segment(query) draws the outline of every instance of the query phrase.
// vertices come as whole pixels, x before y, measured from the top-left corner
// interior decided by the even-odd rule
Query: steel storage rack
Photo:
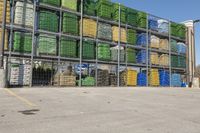
[[[164,70],[169,72],[169,83],[171,87],[171,74],[180,74],[183,76],[187,76],[187,67],[185,67],[186,63],[181,60],[187,58],[185,53],[181,53],[177,51],[172,51],[171,44],[172,40],[187,44],[186,39],[183,38],[183,34],[184,28],[182,26],[176,26],[180,29],[178,38],[171,34],[171,27],[175,27],[173,22],[140,11],[134,10],[133,15],[137,15],[141,17],[131,26],[129,22],[121,21],[121,12],[123,12],[123,18],[125,11],[125,7],[115,3],[115,9],[119,10],[114,12],[117,17],[118,21],[110,19],[106,19],[95,15],[91,16],[84,13],[84,5],[83,0],[78,1],[81,5],[77,6],[78,10],[73,5],[69,5],[74,9],[69,9],[65,2],[63,7],[62,2],[58,3],[43,1],[32,0],[29,1],[19,0],[6,1],[10,3],[10,23],[2,23],[1,28],[5,27],[9,34],[9,44],[8,50],[4,50],[4,58],[8,61],[5,61],[7,73],[7,83],[9,83],[13,71],[12,66],[18,66],[14,64],[20,64],[24,65],[28,64],[31,66],[29,74],[30,78],[30,83],[25,85],[34,86],[34,85],[47,86],[58,85],[58,76],[59,78],[59,83],[65,79],[67,83],[61,83],[66,85],[68,84],[78,86],[125,86],[128,84],[123,84],[121,80],[128,70],[131,70],[140,73],[146,74],[146,80],[142,85],[150,86],[149,79],[149,74],[152,69]],[[26,2],[33,5],[33,22],[32,26],[20,25],[14,23],[15,15],[15,7],[17,2]],[[38,23],[39,23],[38,17],[41,11],[47,11],[58,16],[56,24],[48,21],[48,25],[58,25],[58,29],[50,31],[48,29],[39,29]],[[103,51],[98,51],[99,44],[106,44],[106,48],[111,50],[117,46],[117,61],[107,57],[103,60],[98,58],[98,52],[105,52]],[[113,37],[103,38],[98,36],[98,31],[99,25],[104,25],[115,27],[117,39],[113,40],[109,40]],[[84,19],[89,19],[96,23],[96,33],[93,33],[92,37],[88,36],[84,36],[83,32],[84,26]],[[151,52],[156,53],[160,56],[163,54],[168,55],[168,65],[151,64],[150,56]],[[165,49],[161,49],[150,47],[150,42],[149,41],[152,35],[167,41],[168,45]],[[18,46],[19,50],[15,50],[15,41],[16,33],[26,35],[28,35],[28,43],[23,42],[19,42],[19,45],[31,44],[31,46],[23,47]],[[146,40],[145,45],[137,45],[136,43],[135,34],[140,34],[143,33]],[[144,63],[137,62],[136,55],[141,51],[145,52],[146,57]],[[172,56],[178,56],[180,60],[178,66],[171,66],[171,60]],[[70,17],[72,21],[80,21],[77,23],[71,25],[78,28],[74,28],[68,27],[67,22],[62,21]],[[159,20],[158,22],[163,22],[166,30],[159,29],[162,25],[159,23],[159,28],[155,29],[155,19]],[[124,40],[122,36],[126,36],[124,32],[133,36],[130,41]],[[92,45],[88,49],[84,44],[92,41]],[[53,37],[49,43],[48,39],[40,39],[45,36]],[[125,56],[124,61],[120,56],[124,54],[120,52],[125,52]],[[138,20],[142,20],[140,21],[141,28],[137,26]],[[93,49],[93,53],[88,52],[90,48]],[[28,49],[27,52],[22,52],[24,49]],[[127,57],[129,54],[136,57]],[[148,20],[153,17],[153,22]],[[107,56],[112,53],[107,51]],[[51,46],[53,50],[48,50]],[[66,55],[65,51],[70,51]],[[83,54],[88,56],[83,58]],[[91,54],[92,58],[87,58]],[[78,29],[80,33],[76,33]],[[131,58],[132,62],[128,59]],[[130,9],[128,11],[132,13]],[[149,22],[153,24],[151,26]],[[21,38],[27,38],[25,36]],[[67,75],[70,78],[66,78]],[[40,40],[43,44],[41,45]],[[52,45],[48,47],[51,43]]]

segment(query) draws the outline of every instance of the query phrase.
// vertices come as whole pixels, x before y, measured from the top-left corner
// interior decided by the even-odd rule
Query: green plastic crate
[[[178,24],[177,24],[173,22],[171,24],[171,35],[177,37],[178,35]]]
[[[102,61],[106,60],[105,61],[111,60],[111,56],[110,45],[108,44],[103,43],[99,43],[98,46],[98,59],[100,60],[104,60]]]
[[[60,56],[65,57],[70,57],[77,58],[77,41],[73,39],[63,38],[61,40],[60,55]]]
[[[95,86],[95,82],[96,84],[94,77],[87,77],[84,79],[82,79],[82,86]]]
[[[39,29],[50,31],[54,32],[58,32],[58,22],[59,18],[56,14],[56,13],[51,12],[47,11],[42,11],[42,9],[39,13]]]
[[[171,58],[171,66],[174,67],[178,67],[178,56],[172,55]]]
[[[108,19],[111,19],[112,17],[112,3],[110,1],[104,0],[99,0],[97,3],[97,10],[96,8],[97,12],[97,16],[100,17]]]
[[[181,39],[185,39],[186,35],[186,26],[181,24],[179,24],[178,27],[178,37],[183,38]]]
[[[111,49],[110,47],[111,55],[111,60],[114,61],[118,61],[118,47],[112,47]],[[125,62],[125,52],[124,48],[121,47],[119,53],[120,51],[120,62]]]
[[[32,35],[30,33],[14,32],[14,38],[13,42],[14,40],[13,49],[14,52],[27,53],[31,53],[32,49]]]
[[[147,14],[143,12],[137,12],[137,26],[141,28],[146,28],[147,24]]]
[[[136,63],[136,51],[135,50],[131,48],[127,48],[126,55],[126,59],[128,63]]]
[[[113,13],[112,16],[113,14],[113,18],[115,21],[119,21],[119,4],[115,3],[114,5],[113,3]],[[122,19],[120,19],[122,23],[126,23],[126,7],[122,5],[120,5],[121,15],[120,13],[121,18]]]
[[[72,10],[77,11],[78,1],[76,0],[61,0],[61,6],[64,8],[71,9]]]
[[[96,57],[96,47],[94,42],[92,41],[85,41],[87,40],[83,41],[82,48],[82,58],[85,59],[95,59]],[[80,46],[79,44],[78,55],[80,55]]]
[[[110,24],[100,23],[98,25],[98,34],[97,35],[99,39],[110,40],[112,40],[112,26]]]
[[[83,6],[83,13],[88,15],[95,16],[96,16],[96,4],[95,0],[84,0],[83,3],[84,1]]]
[[[61,1],[59,0],[40,0],[40,3],[43,3],[56,6],[60,6],[61,5]]]
[[[137,11],[133,9],[129,8],[127,8],[126,12],[126,16],[127,24],[134,26],[137,26]]]
[[[171,42],[171,51],[173,52],[177,52],[178,51],[177,46],[177,41],[172,39]]]
[[[180,56],[178,56],[178,67],[181,68],[186,68],[186,57]]]
[[[64,13],[63,16],[62,31],[65,33],[69,33],[74,35],[78,35],[79,31],[79,24],[77,15],[72,14],[68,13]]]
[[[137,35],[135,30],[129,29],[127,31],[127,42],[130,44],[135,45],[137,40]]]

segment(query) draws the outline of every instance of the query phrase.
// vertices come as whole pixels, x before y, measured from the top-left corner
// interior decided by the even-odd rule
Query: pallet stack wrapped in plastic
[[[32,49],[32,34],[30,33],[18,32],[14,32],[13,48],[14,53],[15,52],[26,53],[31,53]]]
[[[60,56],[63,57],[71,57],[76,58],[77,56],[77,41],[73,39],[66,38],[62,37],[64,38],[61,38],[60,51]]]
[[[171,66],[174,67],[178,67],[178,56],[172,55],[171,58]]]
[[[61,0],[61,5],[64,9],[65,8],[72,10],[77,11],[78,1],[79,0]]]
[[[92,41],[90,41],[84,40],[82,46],[82,58],[85,59],[95,59],[96,57],[96,46],[94,42]],[[80,50],[80,44],[79,46],[78,53],[78,58],[79,56],[80,52],[79,48]]]
[[[158,22],[158,32],[163,33],[167,33],[165,34],[169,33],[169,22],[167,20],[159,19]]]
[[[186,49],[187,49],[185,44],[184,43],[178,42],[177,45],[177,50],[179,54],[186,54]]]
[[[126,17],[127,23],[128,24],[134,26],[138,25],[137,24],[137,11],[133,9],[129,8],[128,7],[126,13],[127,19]]]
[[[6,14],[6,23],[10,23],[10,3],[11,2],[7,1],[7,5]],[[4,8],[3,4],[5,4],[3,2],[5,1],[1,0],[0,1],[0,23],[2,21],[3,15],[3,6]]]
[[[159,45],[159,49],[162,50],[169,50],[169,43],[168,39],[160,39],[159,43],[160,41]]]
[[[8,50],[8,32],[9,31],[5,30],[5,37],[4,46],[4,50]],[[0,38],[2,35],[2,29],[0,27]],[[0,40],[1,42],[1,37]]]
[[[103,60],[104,62],[104,60],[109,61],[111,58],[110,45],[109,44],[99,43],[98,46],[98,51],[97,55],[98,53],[98,58],[99,60]]]
[[[82,81],[82,86],[95,86],[95,78],[93,77],[87,77],[83,79],[82,79],[81,83]]]
[[[177,52],[177,41],[172,39],[170,44],[171,46],[171,51],[173,52]]]
[[[110,49],[111,53],[111,60],[114,61],[118,61],[118,49],[121,49],[119,50],[120,54],[120,62],[124,62],[125,60],[125,52],[124,47],[120,47],[116,46],[115,47],[111,47]]]
[[[140,33],[142,34],[138,34],[137,37],[137,45],[142,46],[146,46],[147,44],[147,34],[145,33]]]
[[[170,84],[169,72],[164,70],[160,70],[159,72],[160,86],[165,87],[169,86]]]
[[[117,75],[112,73],[110,73],[109,77],[111,87],[112,86],[117,86]]]
[[[109,86],[109,74],[108,70],[97,69],[97,86],[103,87],[104,86]],[[94,69],[91,73],[91,76],[94,77],[95,77],[95,71]]]
[[[150,58],[151,64],[155,65],[159,65],[159,54],[155,52],[151,52],[150,54]]]
[[[61,5],[61,1],[59,0],[40,0],[40,3],[43,3],[55,6],[60,6]]]
[[[169,66],[169,55],[167,54],[163,54],[159,56],[159,64],[162,66]]]
[[[39,23],[38,21],[39,25],[39,29],[44,30],[55,32],[58,32],[58,22],[59,18],[55,12],[52,12],[44,10],[40,10],[39,15]]]
[[[136,63],[136,51],[135,50],[131,48],[127,48],[126,53],[126,57],[127,63]]]
[[[143,12],[137,12],[137,26],[141,28],[146,28],[147,24],[147,14]]]
[[[132,44],[130,45],[135,45],[137,40],[137,34],[135,30],[129,29],[127,31],[127,43]]]
[[[137,63],[144,64],[146,63],[146,50],[141,50],[137,52],[137,58],[136,56],[137,60]]]
[[[122,5],[120,5],[117,3],[113,4],[113,11],[112,15],[114,20],[118,22],[119,20],[119,17],[120,19],[120,20],[122,23],[126,23],[126,7]],[[120,14],[121,18],[119,16],[119,6],[120,6]]]
[[[110,24],[100,23],[98,25],[98,35],[97,36],[99,39],[112,40],[112,26]]]
[[[157,18],[153,17],[154,16],[149,16],[148,21],[148,25],[150,30],[157,31],[158,31],[158,22]]]
[[[137,71],[136,70],[132,70],[128,69],[127,72],[127,76],[125,77],[126,79],[126,85],[129,86],[136,86],[137,84]]]
[[[57,43],[56,38],[55,36],[45,35],[47,34],[42,34],[39,36],[38,45],[38,54],[51,55],[56,55],[57,51],[56,52],[56,47]]]
[[[32,27],[33,25],[34,16],[33,13],[34,15],[33,10],[33,4],[30,4],[26,2],[23,2],[17,1],[16,4],[15,12],[14,17],[15,15],[14,22],[14,23],[19,25],[24,26]]]
[[[96,14],[96,4],[95,0],[84,0],[83,3],[83,13],[89,15],[95,16]],[[81,4],[79,4],[79,12],[81,8],[80,9]]]
[[[160,40],[157,36],[151,35],[151,37],[150,41],[151,39],[150,43],[150,47],[153,48],[159,49],[159,46]]]
[[[174,73],[173,75],[172,73],[171,80],[171,85],[174,87],[181,87],[182,82],[181,81],[181,75],[176,73]]]
[[[146,76],[147,78],[146,73],[140,72],[139,74],[138,72],[137,79],[137,85],[140,86],[146,86],[147,82],[147,80]]]
[[[108,19],[111,19],[112,17],[112,2],[109,0],[98,0],[96,8],[97,10],[97,16],[100,17]]]
[[[62,28],[62,32],[65,33],[71,34],[73,35],[77,35],[79,32],[79,27],[78,16],[70,13],[63,13]]]
[[[160,84],[159,79],[160,81],[159,77],[159,73],[158,69],[151,69],[150,71],[149,78],[149,82],[151,86],[159,86]]]
[[[186,57],[182,56],[178,56],[178,67],[181,68],[186,68]]]
[[[97,22],[91,19],[85,19],[84,17],[83,22],[83,36],[89,37],[96,38],[97,30]]]
[[[119,41],[119,27],[115,26],[113,26],[112,29],[113,40],[114,42],[118,42]],[[123,28],[120,29],[121,31],[121,37],[120,41],[124,43],[127,43],[127,37],[126,30]]]

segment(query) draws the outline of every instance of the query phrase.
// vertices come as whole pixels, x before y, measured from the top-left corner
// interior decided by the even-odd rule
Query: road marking
[[[9,89],[3,89],[12,96],[16,97],[17,99],[23,102],[27,105],[33,107],[37,106],[37,105],[22,97],[18,95]]]

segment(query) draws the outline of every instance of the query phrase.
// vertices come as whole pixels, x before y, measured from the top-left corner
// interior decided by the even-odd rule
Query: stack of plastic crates
[[[137,52],[137,63],[144,64],[146,64],[146,50],[141,50]]]
[[[96,8],[96,4],[95,0],[84,0],[83,3],[83,13],[89,15],[95,16],[96,14],[96,10],[95,6]],[[80,3],[80,5],[79,8],[81,5]],[[81,9],[80,7],[79,10]]]
[[[171,85],[174,87],[181,87],[182,82],[181,81],[181,75],[176,73],[174,73],[173,75],[172,73],[171,80]]]
[[[179,43],[181,42],[177,43],[177,49],[179,54],[186,54],[186,45],[183,43]]]
[[[73,39],[65,38],[63,37],[61,40],[60,55],[60,56],[65,57],[71,57],[76,58],[77,56],[77,41]]]
[[[131,48],[127,48],[126,55],[126,59],[128,63],[136,63],[136,51],[135,50]]]
[[[179,24],[178,27],[178,31],[177,29],[178,33],[178,37],[183,38],[181,39],[185,39],[186,35],[186,26],[182,24]]]
[[[127,19],[127,24],[134,26],[138,25],[137,24],[137,11],[133,9],[129,8],[127,8],[127,13],[126,11],[127,15],[126,13]]]
[[[126,83],[127,86],[136,86],[137,84],[137,71],[133,70],[127,70]]]
[[[113,73],[110,73],[109,78],[110,83],[108,83],[112,86],[117,86],[117,75]]]
[[[127,43],[132,44],[130,45],[135,45],[137,40],[137,34],[135,30],[129,29],[127,31]]]
[[[111,59],[110,45],[109,44],[99,43],[98,46],[98,59],[100,60],[104,60],[102,61],[106,60],[106,61]]]
[[[182,56],[178,56],[178,67],[181,68],[186,68],[186,57]]]
[[[149,82],[151,86],[159,86],[160,85],[160,81],[159,83],[160,80],[159,77],[159,73],[158,69],[151,69],[150,71],[149,78]]]
[[[160,82],[160,86],[165,87],[169,86],[170,84],[169,72],[164,70],[160,70],[159,73]]]
[[[154,16],[149,16],[148,23],[149,29],[153,30],[154,31],[158,31],[158,22],[157,18],[153,17]]]
[[[56,13],[47,11],[42,11],[42,9],[39,13],[39,29],[44,30],[55,32],[58,32],[58,21],[59,19]]]
[[[83,19],[83,36],[92,37],[92,38],[96,38],[97,29],[97,25],[96,21],[95,21],[91,19]]]
[[[46,35],[44,34],[39,36],[39,41],[38,46],[39,44],[38,49],[38,54],[51,55],[56,55],[56,47],[57,43],[56,38],[55,36]]]
[[[40,3],[44,3],[55,6],[60,6],[61,2],[60,0],[40,0]]]
[[[10,23],[10,5],[9,1],[7,1],[7,5],[6,14],[6,23]],[[3,0],[0,0],[0,23],[2,21],[3,15],[3,6],[4,8],[3,4]]]
[[[159,49],[164,50],[169,50],[169,43],[168,39],[160,39],[159,43],[160,41],[159,45]]]
[[[163,33],[167,33],[165,34],[169,33],[169,22],[167,20],[159,19],[158,22],[158,32]]]
[[[103,87],[104,86],[109,86],[109,74],[108,70],[97,69],[97,86]],[[91,75],[93,77],[95,77],[96,74],[94,73],[96,73],[95,70],[92,70]]]
[[[32,49],[32,37],[31,33],[15,32],[14,33],[14,40],[13,40],[14,42],[13,47],[13,51],[23,53],[31,53]]]
[[[95,81],[94,77],[87,77],[83,79],[82,80],[82,86],[95,86]]]
[[[170,26],[171,31],[171,35],[174,36],[178,37],[178,24],[177,24],[173,22],[172,24],[171,22],[171,28]]]
[[[177,52],[177,41],[172,39],[171,42],[170,46],[171,44],[171,51],[173,52]]]
[[[120,22],[125,23],[126,23],[126,7],[122,5],[120,5],[116,3],[114,4],[113,5],[113,11],[112,16],[113,14],[113,18],[115,21],[119,21],[119,18],[120,20]],[[120,14],[121,18],[120,19],[119,16],[119,5],[120,7]]]
[[[147,24],[147,14],[143,12],[138,12],[137,15],[137,26],[141,28],[146,28]]]
[[[159,60],[159,64],[163,66],[169,66],[169,55],[165,54],[161,54],[163,55],[160,55]]]
[[[111,60],[114,61],[118,61],[118,50],[119,48],[120,56],[120,62],[124,62],[125,60],[125,51],[123,47],[120,47],[120,48],[118,46],[110,48],[111,52]]]
[[[99,39],[112,40],[112,26],[110,24],[100,23],[98,25],[98,35],[97,35]]]
[[[139,74],[138,72],[137,79],[137,85],[140,86],[146,86],[147,82],[146,73],[140,72]]]
[[[8,32],[9,31],[5,30],[5,37],[4,46],[4,50],[8,50]],[[0,27],[0,38],[2,35],[2,29]],[[0,40],[1,42],[1,37]]]
[[[113,41],[118,42],[119,41],[119,27],[115,26],[112,27]],[[120,29],[121,31],[121,37],[120,41],[124,43],[128,42],[127,41],[127,37],[126,30],[123,28]]]
[[[97,16],[100,17],[108,19],[111,19],[112,17],[112,4],[110,0],[99,0],[97,3]]]
[[[96,47],[94,42],[92,41],[90,41],[84,40],[82,46],[82,58],[85,59],[95,59],[96,57]],[[78,54],[79,52],[78,57],[80,53],[80,44],[79,47]]]
[[[157,37],[153,35],[151,35],[150,47],[153,48],[159,49],[159,47],[160,39]]]
[[[146,46],[147,44],[147,34],[145,33],[140,33],[142,34],[138,34],[137,37],[137,45],[142,46]]]
[[[72,10],[77,11],[78,1],[79,0],[61,0],[61,5],[64,9],[65,8]]]
[[[127,84],[125,83],[127,83],[126,79],[127,75],[127,71],[125,70],[121,71],[120,72],[119,82],[120,86],[126,86]]]
[[[174,67],[178,67],[178,56],[172,55],[171,58],[171,66]]]
[[[155,52],[151,52],[150,54],[150,58],[151,64],[155,65],[159,65],[159,54]]]
[[[66,33],[76,35],[79,33],[79,26],[78,19],[77,15],[72,14],[68,13],[64,13],[63,16],[62,29],[63,33]]]
[[[33,13],[34,15],[33,10],[33,4],[30,4],[26,2],[22,2],[18,1],[16,3],[15,12],[14,17],[15,15],[14,22],[14,23],[19,25],[24,26],[32,27],[33,25],[34,16]]]

